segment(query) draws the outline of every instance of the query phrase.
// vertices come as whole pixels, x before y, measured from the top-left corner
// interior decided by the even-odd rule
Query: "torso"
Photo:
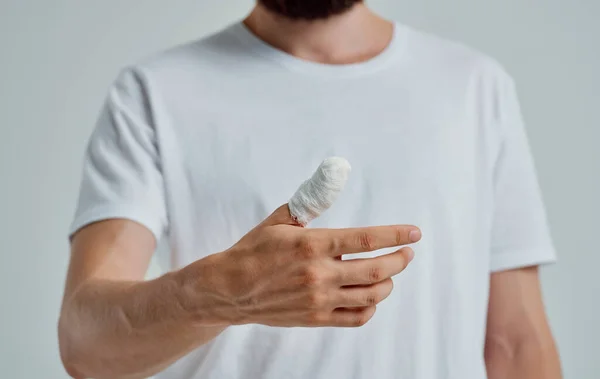
[[[244,54],[244,48],[211,62],[209,48],[203,61],[201,48],[198,52],[200,68],[190,71],[193,49],[178,53],[184,64],[164,66],[150,77],[160,109],[155,110],[169,210],[171,247],[170,268],[178,268],[210,254],[227,249],[281,204],[286,203],[303,180],[307,179],[326,156],[344,156],[352,165],[351,177],[335,205],[309,226],[314,227],[345,227],[390,224],[415,224],[423,230],[423,240],[414,247],[417,256],[409,268],[395,279],[395,289],[364,328],[352,329],[273,328],[256,325],[234,327],[165,371],[159,378],[295,378],[420,379],[485,378],[482,354],[489,270],[489,235],[491,207],[491,161],[496,147],[469,111],[468,66],[452,77],[432,63],[430,77],[414,76],[418,61],[400,56],[395,64],[365,76],[329,79],[302,73],[292,74],[275,63],[247,55],[245,72],[234,70],[235,54]],[[222,40],[235,46],[225,33],[206,43],[210,47]],[[386,253],[382,251],[358,256]]]

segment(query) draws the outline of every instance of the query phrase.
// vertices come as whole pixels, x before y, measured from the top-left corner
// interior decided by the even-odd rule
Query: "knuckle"
[[[323,281],[324,276],[319,268],[311,265],[304,267],[301,277],[302,279],[302,284],[309,287],[315,287],[320,286]]]
[[[360,247],[365,251],[373,251],[375,248],[375,244],[374,237],[370,234],[367,232],[361,232],[358,236],[358,242]]]
[[[245,297],[238,299],[237,304],[240,308],[247,309],[252,309],[256,308],[258,304],[258,300],[256,298],[252,296],[247,296],[249,297]]]
[[[396,231],[396,244],[399,245],[405,244],[407,239],[407,235],[406,231],[402,228],[397,228]]]
[[[316,243],[313,237],[309,236],[305,236],[300,239],[298,245],[298,251],[301,257],[305,259],[310,259],[315,258],[317,254]]]
[[[364,302],[366,306],[373,306],[377,304],[380,300],[380,296],[376,293],[371,293],[367,295]]]
[[[382,280],[383,276],[382,268],[375,266],[374,267],[370,267],[368,273],[368,281],[371,283],[376,283]]]
[[[341,244],[338,238],[331,238],[329,241],[328,248],[330,252],[336,252],[341,250]]]

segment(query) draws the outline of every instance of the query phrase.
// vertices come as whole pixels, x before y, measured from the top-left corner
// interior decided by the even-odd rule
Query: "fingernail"
[[[411,230],[409,234],[409,238],[411,242],[416,242],[420,240],[421,238],[421,234],[420,230]]]
[[[414,251],[411,249],[406,252],[406,256],[409,263],[413,260],[414,256]]]

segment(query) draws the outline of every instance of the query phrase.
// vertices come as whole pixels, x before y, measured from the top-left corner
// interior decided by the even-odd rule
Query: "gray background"
[[[0,299],[0,378],[64,378],[57,350],[56,325],[68,253],[66,233],[74,208],[83,151],[108,85],[121,67],[163,47],[194,39],[242,17],[252,5],[252,1],[150,0],[113,0],[91,1],[61,0],[4,0],[0,2],[0,203]],[[516,79],[559,257],[559,264],[543,269],[543,282],[549,316],[561,351],[566,379],[600,379],[600,362],[597,345],[600,340],[598,250],[600,175],[600,110],[600,2],[596,0],[556,0],[534,1],[512,0],[387,0],[369,2],[386,16],[467,43],[499,59]]]

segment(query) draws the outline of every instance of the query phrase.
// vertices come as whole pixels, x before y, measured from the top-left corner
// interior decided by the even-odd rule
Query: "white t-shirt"
[[[239,22],[209,37],[167,51],[124,70],[112,86],[86,153],[80,199],[71,233],[91,222],[111,218],[133,219],[149,228],[158,239],[167,237],[171,253],[159,257],[166,268],[175,269],[229,247],[290,197],[326,156],[344,156],[353,166],[348,183],[335,205],[309,226],[334,228],[390,224],[413,224],[421,227],[424,239],[413,247],[417,255],[406,271],[394,278],[395,290],[380,306],[371,321],[361,328],[277,328],[258,325],[233,326],[211,342],[183,358],[157,377],[167,379],[272,379],[295,378],[326,379],[481,379],[486,377],[483,353],[490,272],[551,262],[555,256],[513,81],[495,61],[468,48],[397,24],[392,42],[379,56],[360,64],[328,65],[301,60],[274,48],[257,38]],[[389,250],[347,257],[373,256]]]

